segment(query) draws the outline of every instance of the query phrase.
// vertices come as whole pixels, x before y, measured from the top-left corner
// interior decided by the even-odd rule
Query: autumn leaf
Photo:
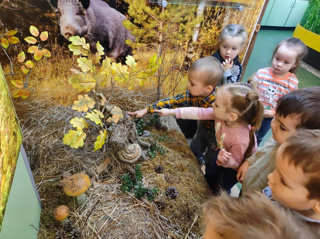
[[[117,107],[118,106],[113,106],[113,107],[110,112],[111,114],[115,115],[119,115],[120,118],[123,118],[124,117],[122,112],[121,108]]]
[[[98,73],[100,74],[96,74],[95,77],[95,79],[98,85],[102,87],[105,86],[108,81],[108,77],[104,74]]]
[[[126,58],[126,63],[125,61],[126,65],[127,65],[133,69],[134,68],[138,65],[137,64],[134,58],[135,57],[130,56],[129,54]]]
[[[43,56],[49,58],[47,57],[51,57],[51,52],[50,51],[46,49],[42,49],[41,51],[42,51]]]
[[[86,42],[84,37],[81,37],[81,38],[78,36],[73,36],[68,39],[68,40],[73,43],[71,44],[75,46],[80,46],[84,49],[88,51],[90,50],[90,45],[87,43]]]
[[[74,117],[76,118],[71,119],[70,122],[73,126],[74,127],[78,130],[82,130],[84,128],[88,128],[89,124],[82,118]]]
[[[95,71],[95,67],[93,65],[92,61],[87,59],[88,58],[82,57],[81,57],[77,59],[78,65],[81,69],[83,72],[87,72],[88,71],[93,72]]]
[[[77,131],[73,130],[69,130],[69,132],[68,133],[64,135],[63,142],[65,145],[69,145],[71,148],[75,148],[82,147],[84,144],[84,140],[86,137],[86,133],[85,133],[81,130]]]
[[[94,122],[95,124],[103,126],[102,121],[101,123],[101,118],[104,118],[103,114],[99,111],[95,109],[96,110],[91,111],[93,112],[86,113],[88,114],[84,117],[87,118]]]
[[[78,101],[74,101],[74,106],[71,108],[74,110],[76,110],[80,112],[87,112],[89,108],[92,109],[94,107],[95,103],[94,99],[91,98],[87,95],[81,96],[83,95],[79,95],[78,98],[79,99]]]
[[[88,92],[96,86],[96,80],[89,74],[85,74],[82,72],[81,71],[79,75],[76,75],[67,81],[72,85],[73,88],[78,90],[79,92],[84,91]]]
[[[25,41],[30,44],[34,44],[37,43],[37,39],[31,36],[24,38]]]
[[[23,81],[19,80],[12,80],[11,83],[17,88],[21,88],[19,89],[23,88],[24,84],[23,85]]]
[[[31,60],[28,60],[25,64],[26,67],[30,69],[33,68],[34,64]]]
[[[29,29],[30,32],[33,36],[38,37],[39,36],[39,32],[37,28],[35,26],[31,25]]]
[[[112,63],[111,72],[112,75],[115,76],[115,80],[121,82],[127,81],[129,73],[127,71],[127,66],[123,65],[120,63]]]
[[[46,41],[48,38],[48,31],[43,31],[45,32],[41,32],[40,36],[40,40],[42,41]]]
[[[100,131],[96,141],[95,144],[94,152],[95,151],[99,149],[102,148],[102,147],[104,144],[107,137],[107,132],[105,129],[104,131]]]
[[[29,53],[34,54],[37,50],[38,52],[38,46],[30,46],[27,51]]]
[[[5,36],[10,37],[16,34],[18,32],[15,30],[12,30],[8,31],[5,35]]]
[[[26,99],[30,94],[30,92],[28,90],[24,89],[19,89],[15,91],[14,92],[12,95],[13,98],[17,98],[22,97],[20,98]]]
[[[104,74],[108,75],[110,72],[111,65],[110,60],[111,59],[107,58],[103,60],[102,65],[100,69],[100,73],[103,74]]]
[[[42,60],[43,54],[41,50],[36,50],[34,54],[34,59],[37,61],[39,61],[41,58]]]
[[[76,69],[72,68],[70,70],[74,73],[78,75],[79,73],[80,75],[80,71]]]
[[[27,73],[31,70],[30,69],[23,65],[22,67],[21,65],[21,69],[24,74],[29,74]]]
[[[16,37],[8,37],[8,41],[12,44],[16,44],[19,43],[19,39]]]
[[[9,46],[9,41],[5,38],[1,38],[1,44],[6,50]]]
[[[118,115],[112,115],[112,117],[110,117],[105,121],[109,123],[115,122],[113,123],[118,123],[120,119],[120,116]]]
[[[74,55],[79,55],[88,56],[89,52],[89,51],[82,48],[82,46],[80,46],[69,44],[68,47],[71,52],[73,52]]]
[[[98,174],[99,174],[106,170],[110,164],[111,162],[110,158],[108,156],[97,168],[97,170]]]

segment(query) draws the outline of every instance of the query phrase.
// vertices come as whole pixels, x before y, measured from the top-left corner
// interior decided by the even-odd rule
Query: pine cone
[[[167,197],[172,198],[170,199],[175,199],[178,195],[179,194],[177,188],[173,186],[171,187],[169,187],[167,188],[165,193]]]
[[[163,173],[164,171],[164,170],[163,166],[159,165],[155,167],[154,170],[156,173]]]

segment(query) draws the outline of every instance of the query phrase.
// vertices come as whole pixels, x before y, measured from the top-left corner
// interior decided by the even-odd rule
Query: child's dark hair
[[[300,116],[300,123],[295,128],[316,129],[320,129],[320,119],[319,115],[320,105],[320,86],[311,86],[313,87],[308,87],[296,90],[289,93],[283,96],[278,100],[276,110],[276,114],[285,118],[288,116]]]
[[[314,130],[307,130],[303,129],[305,130],[300,130],[295,134],[287,139],[283,146],[283,155],[288,161],[289,165],[291,164],[302,169],[302,170],[305,175],[306,180],[305,186],[309,193],[308,198],[311,199],[320,199],[320,150],[320,129]]]
[[[303,59],[307,54],[308,52],[308,48],[300,39],[292,37],[283,40],[275,47],[271,60],[272,61],[277,51],[281,45],[284,45],[288,47],[289,48],[296,48],[298,54],[297,57],[296,61],[297,65],[291,69],[290,68],[290,72],[295,73],[298,67]]]
[[[250,134],[249,135],[250,139],[250,143],[245,153],[244,158],[245,159],[251,155],[256,143],[255,131],[256,131],[260,128],[263,117],[264,108],[262,103],[259,99],[259,94],[256,89],[248,84],[242,83],[234,83],[221,86],[220,89],[224,89],[229,91],[232,95],[231,102],[231,108],[236,110],[239,112],[238,116],[238,120],[251,126]]]
[[[242,45],[244,45],[246,41],[247,37],[247,33],[245,29],[242,25],[234,24],[230,24],[223,28],[218,38],[218,39],[220,43],[227,37],[241,37],[242,39]]]
[[[210,85],[214,87],[215,88],[221,81],[223,77],[223,69],[218,59],[212,56],[206,56],[208,57],[201,58],[191,64],[189,71],[195,71],[193,70],[202,71],[202,74],[206,76],[206,78],[203,83],[206,85]]]

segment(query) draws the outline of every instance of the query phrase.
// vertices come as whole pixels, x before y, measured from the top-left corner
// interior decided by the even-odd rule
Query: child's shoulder
[[[259,73],[264,74],[270,74],[271,72],[271,67],[267,67],[265,68],[261,68],[257,71],[258,75]]]

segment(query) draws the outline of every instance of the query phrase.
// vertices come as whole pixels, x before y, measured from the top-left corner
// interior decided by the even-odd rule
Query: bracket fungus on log
[[[140,145],[136,143],[132,144],[127,144],[122,150],[118,151],[118,154],[119,158],[122,162],[131,164],[136,163],[141,156],[142,155],[142,151]]]
[[[64,192],[69,196],[75,196],[77,200],[78,205],[80,205],[84,203],[86,199],[85,193],[89,187],[90,185],[90,179],[87,174],[79,173],[69,176],[63,178],[65,179],[61,180],[61,184],[63,187]]]

